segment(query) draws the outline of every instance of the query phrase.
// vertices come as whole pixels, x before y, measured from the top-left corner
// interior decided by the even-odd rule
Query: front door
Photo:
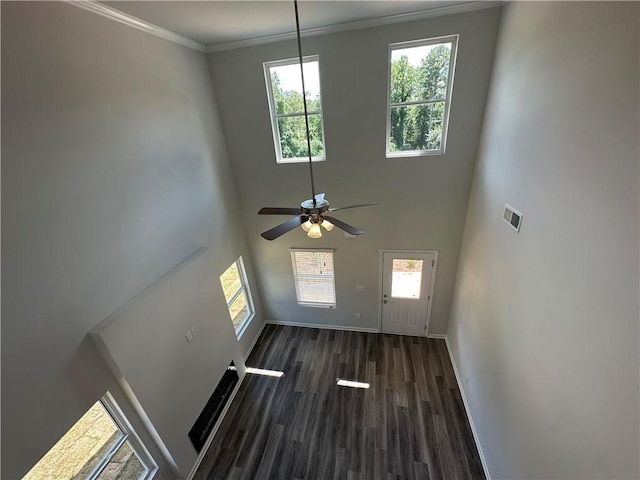
[[[429,307],[436,256],[436,252],[383,252],[382,261],[381,324],[382,332],[418,336],[424,336],[427,332]]]

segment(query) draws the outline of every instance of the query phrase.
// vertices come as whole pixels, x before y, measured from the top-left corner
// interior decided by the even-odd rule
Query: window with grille
[[[291,251],[293,270],[298,304],[303,306],[332,308],[336,306],[335,284],[333,254],[333,250],[321,250],[317,249],[303,250],[296,249]]]
[[[302,85],[299,58],[290,59],[264,63],[264,68],[277,163],[308,162],[308,150],[302,91]],[[303,57],[303,63],[310,138],[313,161],[325,160],[326,156],[325,151],[319,69],[319,57],[315,55]]]
[[[389,90],[387,124],[387,157],[395,157],[440,154],[444,154],[446,144],[458,35],[391,44],[389,48]]]
[[[116,404],[111,394],[107,392],[104,397],[94,404],[25,476],[22,480],[63,479],[104,480],[114,479],[125,480],[141,480],[152,478],[157,471],[158,467]]]
[[[240,256],[220,277],[220,281],[237,337],[240,338],[253,315],[254,311],[242,258]]]

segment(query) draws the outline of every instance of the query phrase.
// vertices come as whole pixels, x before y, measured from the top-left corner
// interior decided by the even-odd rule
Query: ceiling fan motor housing
[[[316,200],[316,204],[314,207],[313,199],[308,199],[301,203],[301,209],[303,214],[311,216],[314,215],[319,215],[329,210],[329,202],[323,199],[321,200]]]

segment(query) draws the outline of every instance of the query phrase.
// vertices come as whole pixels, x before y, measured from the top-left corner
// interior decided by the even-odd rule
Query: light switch
[[[356,285],[355,288],[356,291],[360,292],[364,292],[365,290],[365,285]]]
[[[189,344],[193,339],[193,335],[192,330],[189,330],[186,335],[186,339]]]

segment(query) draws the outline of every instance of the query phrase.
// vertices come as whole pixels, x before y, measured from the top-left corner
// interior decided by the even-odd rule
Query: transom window
[[[302,85],[299,58],[264,63],[265,76],[277,163],[285,163],[304,162],[308,161],[308,151],[302,92]],[[303,57],[303,64],[310,135],[312,156],[313,161],[325,160],[324,135],[319,70],[319,55]]]
[[[240,257],[220,276],[220,280],[229,311],[230,316],[233,323],[236,334],[239,339],[253,315],[254,311],[245,271],[243,264],[242,257]]]
[[[390,69],[389,74],[389,91],[387,125],[387,157],[395,157],[437,154],[444,154],[445,150],[458,35],[393,44],[389,46]]]
[[[141,480],[153,477],[158,467],[131,427],[116,404],[109,392],[105,396],[93,405],[26,475],[23,480],[61,479],[130,480]]]
[[[324,250],[314,249],[312,250],[292,250],[291,254],[296,292],[297,300],[299,305],[313,307],[325,307],[332,308],[336,306],[335,283],[334,273],[333,250]]]

